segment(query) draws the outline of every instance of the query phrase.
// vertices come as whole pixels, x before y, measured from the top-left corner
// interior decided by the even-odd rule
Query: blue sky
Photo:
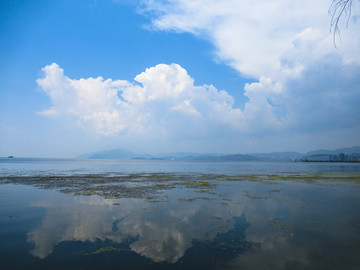
[[[233,153],[280,151],[291,150],[303,152],[317,148],[335,148],[360,144],[360,90],[359,5],[355,2],[348,27],[341,25],[342,33],[336,50],[329,28],[328,1],[322,0],[315,4],[308,0],[297,1],[277,0],[269,5],[268,1],[227,0],[223,1],[182,0],[164,1],[151,0],[137,1],[86,0],[80,1],[5,1],[0,3],[0,155],[59,157],[72,157],[82,153],[105,149],[124,148],[138,153],[184,151]]]

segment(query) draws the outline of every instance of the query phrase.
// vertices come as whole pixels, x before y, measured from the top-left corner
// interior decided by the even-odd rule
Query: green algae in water
[[[192,202],[196,200],[209,200],[209,198],[207,197],[194,197],[192,198],[178,198],[178,201],[181,202]]]
[[[274,190],[270,190],[267,192],[276,193],[280,192],[280,190],[272,189]]]
[[[200,180],[202,181],[198,181],[194,180],[196,181],[190,181],[178,182],[177,181],[176,186],[185,186],[191,188],[195,188],[204,190],[205,189],[212,189],[216,187],[216,184],[212,183],[211,183],[208,181]]]
[[[101,248],[100,248],[97,250],[91,253],[91,255],[95,255],[104,253],[109,252],[119,252],[122,250],[117,248],[111,247],[103,247]]]
[[[92,190],[86,190],[88,191],[83,191],[75,192],[75,194],[73,195],[78,196],[91,196],[96,194],[96,191]]]

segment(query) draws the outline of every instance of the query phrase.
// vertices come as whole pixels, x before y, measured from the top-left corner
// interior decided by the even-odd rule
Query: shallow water
[[[43,160],[11,161],[0,162],[0,269],[360,269],[360,166],[356,164],[271,163],[260,163],[146,162]],[[116,189],[121,193],[105,193]],[[54,184],[45,185],[48,180]]]
[[[355,172],[360,173],[360,163],[320,163],[290,162],[226,162],[166,161],[134,160],[92,160],[70,159],[49,159],[27,158],[17,158],[13,159],[5,158],[0,158],[0,175],[64,175],[99,174],[109,174],[118,175],[136,173],[196,173],[219,174],[235,175],[258,174],[307,173],[305,172],[316,173],[322,173],[326,172],[339,173],[346,173]]]

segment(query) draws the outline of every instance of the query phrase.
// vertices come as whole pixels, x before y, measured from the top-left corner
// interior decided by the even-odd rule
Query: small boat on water
[[[14,158],[14,156],[10,156],[12,155],[8,156],[8,158]]]

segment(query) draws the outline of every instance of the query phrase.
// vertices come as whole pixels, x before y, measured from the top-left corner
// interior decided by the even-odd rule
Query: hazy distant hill
[[[296,152],[275,152],[271,153],[258,153],[250,154],[255,157],[259,160],[264,161],[294,161],[299,159],[303,157],[304,155],[300,153]]]
[[[205,161],[252,161],[259,160],[259,159],[255,157],[250,155],[237,154],[233,154],[231,155],[205,155],[191,156],[180,158],[180,160],[186,160]]]
[[[345,148],[341,148],[334,150],[317,150],[306,153],[305,156],[319,155],[323,154],[332,155],[337,155],[341,153],[343,153],[349,155],[353,154],[354,153],[360,153],[360,146],[353,146],[355,147]]]
[[[99,159],[123,159],[146,160],[186,160],[209,161],[244,161],[259,160],[255,157],[250,155],[235,154],[231,155],[219,154],[208,154],[189,152],[166,153],[154,155],[144,154],[135,154],[127,150],[121,149],[117,149],[113,150],[109,150],[80,155],[76,158]]]
[[[296,152],[281,152],[265,153],[243,154],[220,154],[206,153],[208,154],[189,152],[165,153],[155,155],[145,154],[136,154],[124,149],[118,149],[101,151],[78,156],[77,158],[100,159],[124,159],[147,160],[184,160],[207,161],[274,161],[283,162],[300,160],[309,156],[320,155],[338,155],[341,153],[348,155],[355,153],[360,153],[360,146],[356,146],[349,148],[342,148],[334,150],[319,150],[313,151],[303,154]]]
[[[338,155],[342,153],[346,155],[356,154],[360,154],[360,146],[353,146],[355,147],[345,148],[341,148],[334,150],[319,150],[311,151],[305,154],[300,153],[296,152],[283,152],[263,153],[259,153],[249,154],[263,161],[292,161],[299,160],[305,157],[311,156],[322,155]]]
[[[251,155],[245,154],[246,155],[238,154],[231,154],[233,155],[215,156],[210,157],[206,160],[213,161],[255,161],[259,160],[259,159]]]
[[[342,148],[334,150],[318,150],[309,152],[301,159],[302,161],[319,162],[360,162],[360,146],[354,146],[356,147],[346,148]]]
[[[204,157],[209,157],[218,156],[222,154],[204,153],[186,152],[177,152],[175,153],[165,153],[154,155],[153,154],[153,159],[159,159],[178,160],[192,160]]]
[[[92,153],[86,154],[81,155],[76,158],[79,158],[98,159],[127,159],[134,158],[135,156],[133,153],[127,150],[121,149],[116,149],[112,150],[106,150]]]
[[[208,154],[189,152],[164,153],[154,155],[146,154],[136,154],[124,149],[116,149],[114,150],[107,150],[80,155],[76,158],[93,159],[123,159],[146,160],[202,160],[213,158],[219,156],[224,156],[220,154]]]

